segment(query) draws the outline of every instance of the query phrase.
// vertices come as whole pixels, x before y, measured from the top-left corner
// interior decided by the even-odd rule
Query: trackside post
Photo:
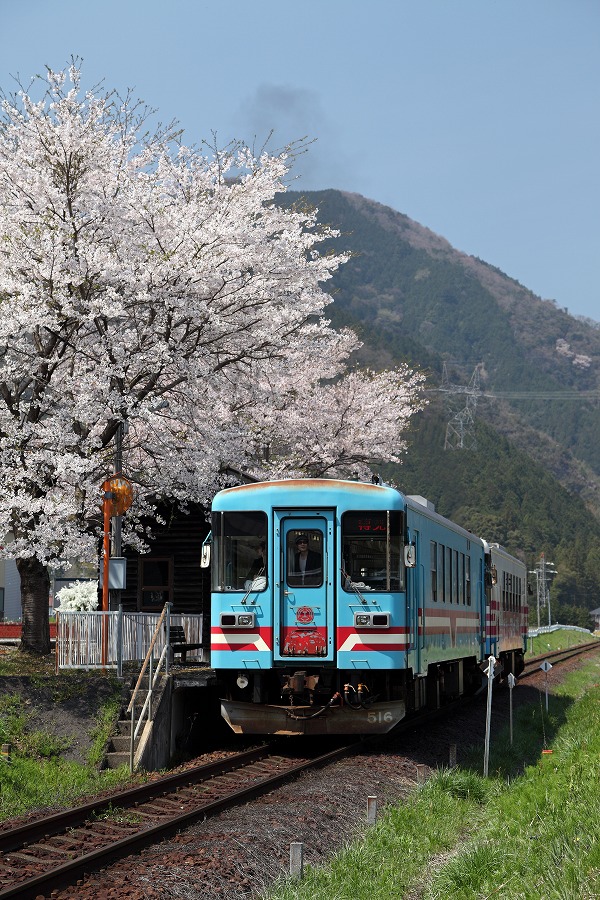
[[[490,731],[491,721],[492,693],[495,665],[496,661],[495,656],[490,656],[488,662],[488,666],[485,671],[488,677],[487,709],[486,714],[486,728],[484,758],[484,777],[488,777],[489,759]]]

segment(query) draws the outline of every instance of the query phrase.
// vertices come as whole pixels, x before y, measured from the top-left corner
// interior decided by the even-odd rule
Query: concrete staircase
[[[121,710],[121,716],[116,724],[116,733],[109,739],[105,755],[105,767],[111,769],[115,769],[123,765],[129,766],[130,758],[130,750],[131,718],[124,718],[124,710]],[[135,741],[134,754],[140,739],[139,734]]]
[[[109,738],[105,752],[104,768],[115,769],[123,765],[129,766],[130,760],[131,714],[126,712],[134,689],[137,682],[138,674],[131,675],[128,689],[124,689],[123,699],[118,720],[115,725],[115,733]],[[136,697],[136,716],[138,716],[147,693],[148,687],[148,678],[145,677]],[[142,728],[135,739],[134,750],[134,756],[140,741]]]
[[[131,721],[131,713],[126,712],[137,681],[138,673],[131,677],[129,689],[124,689],[123,700],[118,721],[116,722],[114,734],[110,737],[105,750],[104,767],[113,769],[123,765],[129,766],[130,761]],[[139,716],[146,699],[148,690],[148,678],[146,674],[136,696],[135,712],[136,716],[134,727],[137,727]],[[156,714],[162,701],[166,681],[163,677],[153,691],[152,712],[152,724],[154,728]],[[140,727],[134,745],[134,761],[144,733],[148,717],[145,713],[144,721]],[[147,741],[142,751],[143,759],[140,764],[145,767],[149,762],[148,753],[155,738],[151,736]],[[170,708],[167,700],[168,729],[170,732]]]

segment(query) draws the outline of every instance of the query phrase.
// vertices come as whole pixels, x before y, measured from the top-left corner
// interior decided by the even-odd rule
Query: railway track
[[[584,655],[589,652],[597,651],[599,646],[598,642],[593,641],[588,643],[549,652],[525,660],[525,669],[518,678],[526,678],[538,672],[542,663],[546,661],[550,662],[552,665],[580,655]]]
[[[74,883],[85,875],[161,839],[201,818],[205,818],[231,806],[245,802],[284,783],[309,768],[321,766],[352,752],[356,742],[314,757],[287,757],[273,753],[269,744],[236,754],[217,762],[196,767],[117,794],[108,799],[88,803],[0,833],[0,900],[37,898],[50,895],[53,890]]]
[[[358,741],[317,756],[290,757],[274,752],[273,745],[267,744],[229,756],[221,760],[166,776],[144,785],[127,789],[114,795],[0,832],[0,899],[49,897],[54,890],[67,887],[117,860],[151,845],[199,820],[248,801],[283,784],[309,768],[326,765],[372,742],[377,746],[385,743],[380,735],[379,740]],[[574,656],[598,649],[596,642],[545,654],[528,660],[520,679],[536,674],[545,659],[555,664]],[[414,719],[403,723],[406,729],[412,729],[416,723]],[[404,729],[395,729],[396,735]]]

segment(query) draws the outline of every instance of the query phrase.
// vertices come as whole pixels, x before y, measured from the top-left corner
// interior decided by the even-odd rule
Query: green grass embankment
[[[270,900],[436,900],[491,900],[509,897],[513,900],[590,900],[600,895],[600,664],[597,655],[568,677],[549,699],[548,713],[541,692],[530,705],[520,706],[514,717],[512,747],[506,735],[492,734],[489,777],[482,777],[482,750],[457,769],[440,771],[400,806],[386,809],[375,824],[322,868],[307,867],[302,881],[285,880],[264,896]]]
[[[68,702],[70,697],[76,698],[81,692],[82,681],[87,673],[75,672],[55,677],[51,658],[31,657],[16,650],[4,648],[0,660],[0,678],[17,676],[21,692],[23,680],[27,682],[30,691],[13,693],[6,691],[0,692],[0,744],[10,746],[10,758],[0,757],[0,820],[22,815],[35,809],[70,806],[86,795],[92,795],[129,780],[129,770],[125,767],[115,770],[99,770],[106,742],[117,718],[120,705],[121,686],[115,681],[108,685],[105,699],[99,701],[86,720],[89,730],[86,739],[85,762],[66,759],[74,740],[81,736],[74,733],[82,719],[75,717],[66,720],[66,730],[42,728],[35,725],[40,709],[31,698],[44,697],[44,707],[52,712]]]

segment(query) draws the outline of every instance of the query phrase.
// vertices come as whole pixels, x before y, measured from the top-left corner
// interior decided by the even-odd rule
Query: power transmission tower
[[[467,387],[453,384],[449,381],[446,364],[444,361],[443,369],[441,391],[445,392],[447,407],[451,417],[447,424],[445,438],[444,449],[457,449],[476,450],[477,444],[474,429],[474,420],[478,397],[480,396],[480,377],[481,363],[476,366]],[[456,408],[456,400],[451,399],[461,395],[465,396],[464,405],[455,412],[452,407]]]

